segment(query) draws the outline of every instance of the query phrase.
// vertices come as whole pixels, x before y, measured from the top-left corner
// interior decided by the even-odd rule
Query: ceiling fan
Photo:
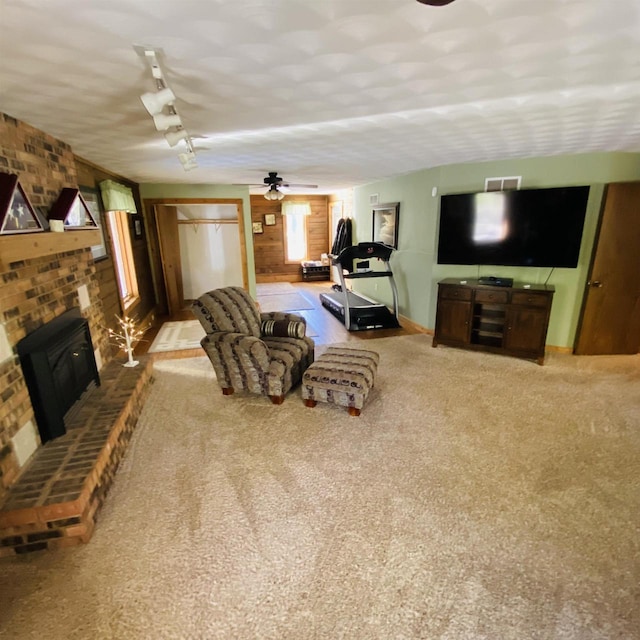
[[[279,188],[286,188],[309,189],[317,188],[318,185],[308,184],[297,184],[284,181],[282,177],[278,176],[276,172],[268,172],[268,176],[264,178],[262,184],[247,184],[242,186],[258,187],[263,186],[268,186],[269,188],[264,197],[269,200],[279,200],[283,199],[285,194]]]

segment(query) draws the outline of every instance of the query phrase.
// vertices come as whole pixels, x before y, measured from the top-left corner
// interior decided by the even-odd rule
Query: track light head
[[[169,88],[165,87],[157,92],[151,92],[145,93],[140,97],[143,104],[151,116],[155,116],[161,113],[164,107],[174,102],[176,98],[174,92]]]
[[[181,140],[186,140],[188,134],[185,129],[181,128],[175,131],[168,131],[164,134],[168,144],[172,147],[176,146]]]
[[[158,131],[165,131],[173,127],[182,127],[182,122],[180,116],[176,114],[166,115],[161,113],[153,116],[154,123]]]

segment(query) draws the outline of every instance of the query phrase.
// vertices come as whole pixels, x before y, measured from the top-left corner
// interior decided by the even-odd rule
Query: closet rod
[[[192,224],[196,223],[201,224],[238,224],[238,220],[222,219],[194,219],[192,220],[178,220],[178,224]]]

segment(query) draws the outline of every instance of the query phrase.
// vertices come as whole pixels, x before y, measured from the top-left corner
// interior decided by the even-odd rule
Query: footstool
[[[304,403],[307,407],[314,407],[318,401],[325,402],[347,407],[349,414],[358,417],[371,389],[374,385],[379,356],[376,352],[360,349],[341,347],[329,347],[304,373],[302,379],[302,396]]]

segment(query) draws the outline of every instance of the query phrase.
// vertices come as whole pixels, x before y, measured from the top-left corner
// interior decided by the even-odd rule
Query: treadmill
[[[398,296],[396,286],[390,266],[389,261],[393,248],[388,245],[378,242],[362,242],[357,245],[349,246],[342,250],[338,256],[331,256],[333,265],[337,266],[340,279],[340,291],[334,291],[320,294],[321,304],[337,318],[343,322],[347,330],[352,331],[401,327],[398,318]],[[386,305],[376,301],[360,293],[356,293],[347,289],[345,280],[361,279],[363,278],[385,278],[389,281],[393,296],[393,313]],[[372,258],[377,258],[383,261],[385,269],[381,271],[353,269],[354,260],[368,260]]]

